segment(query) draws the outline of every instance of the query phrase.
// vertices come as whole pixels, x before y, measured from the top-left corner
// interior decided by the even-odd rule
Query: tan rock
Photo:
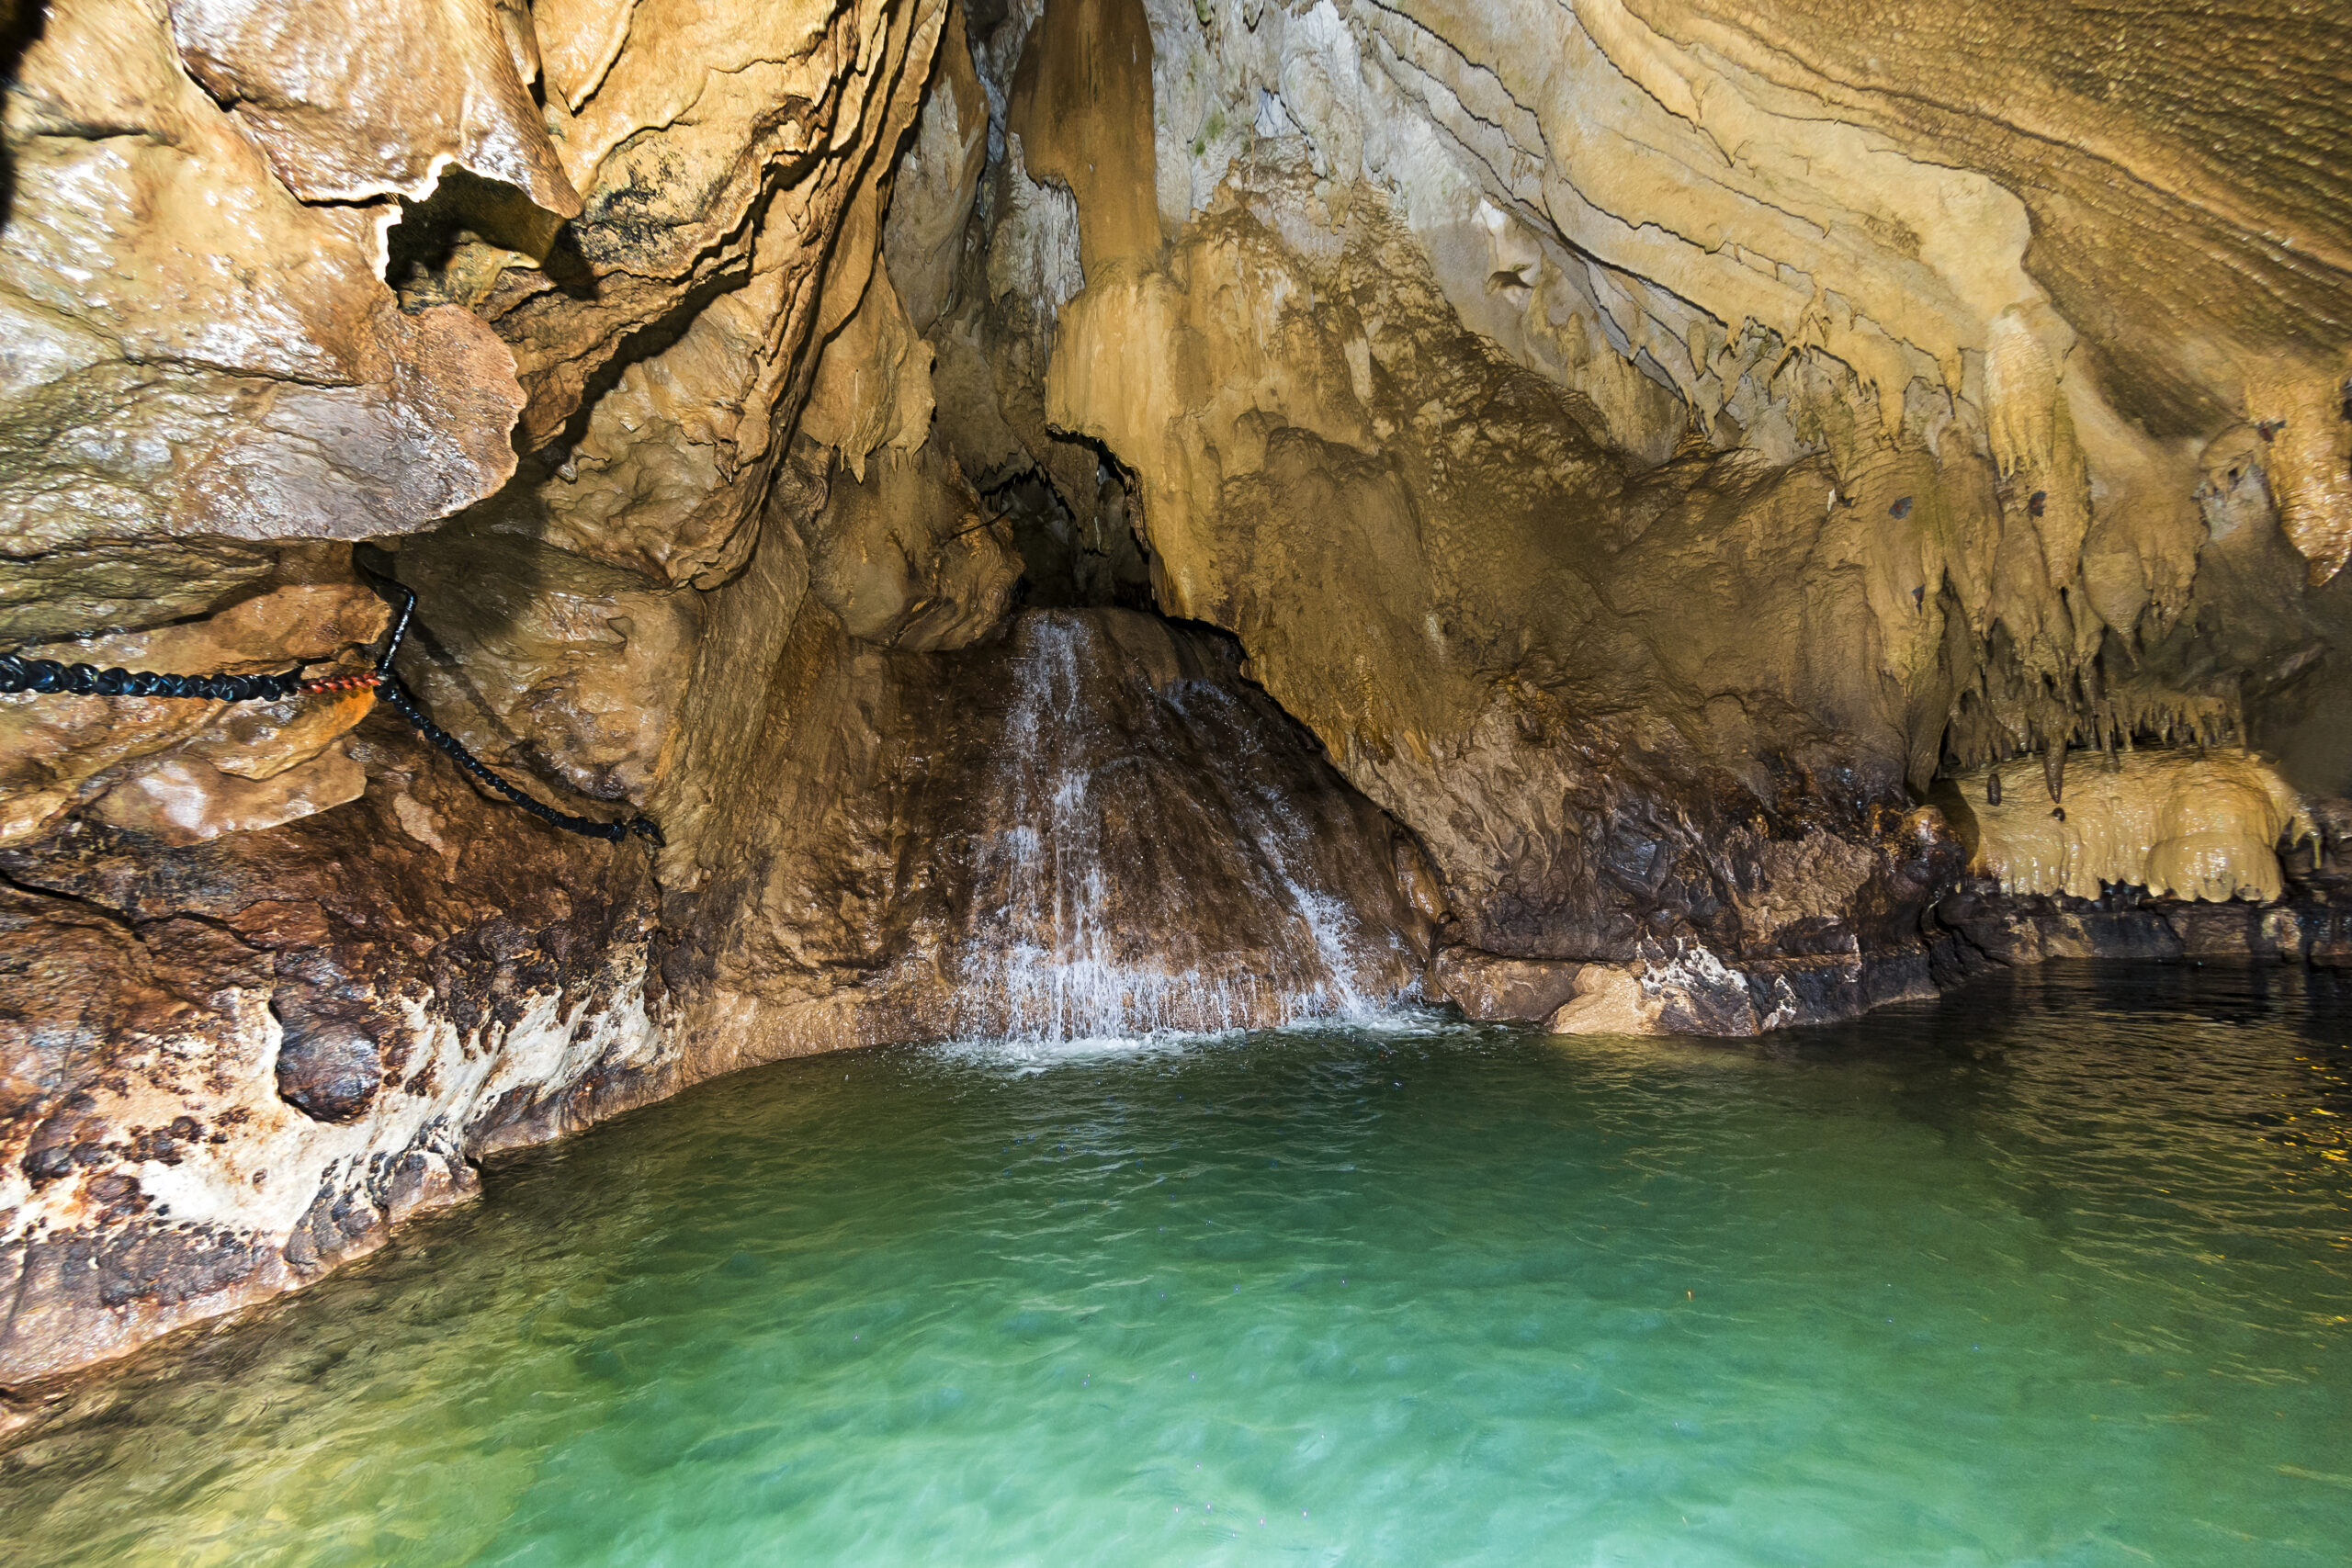
[[[26,694],[0,698],[0,844],[31,839],[74,805],[101,791],[119,765],[192,744],[205,766],[261,780],[312,756],[366,714],[371,698],[364,694],[300,697],[269,705],[232,705],[198,700]],[[277,672],[296,665],[355,655],[380,636],[389,614],[382,601],[366,588],[296,585],[254,596],[200,622],[24,650],[32,656],[107,667],[194,674]]]
[[[171,23],[182,59],[193,75],[266,154],[280,181],[306,202],[366,201],[389,193],[421,199],[450,163],[518,188],[548,212],[566,219],[579,214],[581,203],[547,135],[528,89],[540,66],[529,10],[482,0],[414,0],[390,6],[343,0],[289,7],[256,0],[171,0]]]
[[[743,294],[745,347],[734,355],[737,412],[721,396],[700,397],[725,436],[716,460],[722,491],[704,509],[738,519],[752,513],[793,411],[784,405],[809,366],[804,352],[837,322],[818,322],[820,288],[849,206],[888,171],[876,161],[911,126],[945,12],[944,0],[868,0],[839,8],[794,5],[742,12],[681,0],[641,0],[632,7],[582,4],[538,16],[537,32],[576,106],[552,116],[565,168],[586,205],[546,265],[509,265],[481,308],[513,348],[531,400],[522,418],[522,445],[535,451],[559,435],[592,385],[653,356],[640,333],[653,322],[685,330],[714,299]],[[842,264],[862,269],[874,249],[871,238],[840,247]],[[729,531],[713,521],[695,525],[713,536]]]
[[[104,629],[147,626],[202,615],[241,589],[270,576],[275,554],[265,547],[213,538],[146,544],[133,549],[101,545],[0,561],[0,639],[10,646],[53,641]]]
[[[509,354],[480,320],[456,308],[403,312],[381,279],[385,209],[305,203],[285,186],[244,130],[185,73],[160,0],[72,0],[52,6],[16,70],[6,113],[12,185],[0,254],[0,546],[11,557],[187,537],[346,539],[416,529],[492,491],[515,467],[508,434],[521,400]]]
[[[185,751],[143,761],[92,806],[92,813],[102,821],[138,832],[167,844],[190,845],[225,834],[269,829],[357,799],[367,787],[366,773],[345,750],[333,747],[256,780],[230,774]]]
[[[365,689],[296,698],[283,703],[228,705],[210,726],[183,750],[189,758],[203,761],[227,774],[258,783],[314,759],[359,721],[375,706],[376,692]]]
[[[2190,900],[2276,900],[2283,891],[2276,844],[2315,837],[2318,829],[2297,795],[2263,759],[2237,751],[2143,750],[2119,754],[2109,766],[2093,757],[2078,757],[2064,769],[2061,798],[2051,799],[2038,759],[1956,776],[1943,802],[1970,844],[1970,870],[1994,879],[2012,897],[2063,893],[2077,898],[2098,899],[2109,884],[2143,887],[2154,895]],[[2000,802],[1988,800],[1988,778],[1996,770],[2004,775]]]
[[[933,351],[917,336],[886,271],[876,265],[858,309],[825,345],[800,418],[799,434],[835,449],[855,480],[864,481],[869,454],[884,449],[901,456],[925,444],[930,434],[933,404],[930,370]]]
[[[1577,977],[1576,997],[1551,1014],[1544,1027],[1553,1034],[1646,1035],[1660,1032],[1658,1025],[1664,1004],[1657,998],[1645,992],[1638,976],[1623,966],[1599,964],[1586,966]]]
[[[530,8],[547,91],[575,116],[600,86],[628,41],[639,0],[540,0]]]
[[[1628,960],[1655,897],[1719,928],[1709,942],[1770,953],[1792,929],[1873,907],[1874,890],[1942,852],[1891,825],[1905,780],[1933,773],[1949,710],[1948,641],[1966,626],[2007,526],[1983,468],[1894,447],[1858,448],[1847,471],[1701,450],[1639,476],[1600,442],[1588,409],[1464,332],[1410,231],[1377,191],[1356,191],[1331,246],[1295,249],[1283,237],[1323,209],[1306,169],[1289,155],[1238,169],[1227,197],[1185,232],[1164,270],[1106,269],[1066,310],[1046,389],[1051,418],[1106,446],[1136,472],[1161,604],[1239,635],[1259,681],[1318,735],[1351,780],[1404,821],[1428,848],[1470,943]],[[1805,783],[1792,758],[1814,747],[1813,776],[1874,778],[1882,818],[1856,811],[1845,787]],[[1618,803],[1636,786],[1681,802],[1662,818]],[[1623,856],[1646,868],[1624,881],[1593,874]]]
[[[2352,417],[2346,417],[2346,385],[2352,385],[2352,353],[2336,365],[2324,367],[2290,358],[2264,367],[2248,377],[2246,407],[2257,431],[2273,451],[2264,455],[2286,534],[2309,562],[2309,580],[2314,586],[2331,581],[2352,558]]]
[[[2237,376],[2280,355],[2342,378],[2341,346],[2308,331],[2315,320],[2342,320],[2352,276],[2352,238],[2339,171],[2313,182],[2294,149],[2335,109],[2324,96],[2278,92],[2267,84],[2268,62],[2290,59],[2324,74],[2341,74],[2348,44],[2333,20],[2284,6],[2197,17],[2153,14],[2120,30],[2067,9],[1911,3],[1876,9],[1865,28],[1842,6],[1775,6],[1769,14],[1719,0],[1626,0],[1649,39],[1689,66],[1697,58],[1756,99],[1824,103],[1849,123],[1886,134],[1908,152],[1984,172],[2030,213],[2034,247],[2025,265],[2059,315],[2096,345],[2091,370],[2117,409],[2161,434],[2205,422],[2238,399]],[[1965,237],[1946,222],[1914,223],[1924,259],[1966,255]],[[2109,53],[2094,77],[2070,66],[2094,36]],[[1943,84],[1933,95],[1912,89],[1928,79]]]
[[[1454,1002],[1470,1018],[1484,1021],[1541,1021],[1555,1015],[1579,995],[1578,976],[1584,966],[1575,963],[1506,957],[1461,947],[1444,947],[1436,953],[1423,984],[1429,1000]]]
[[[1154,42],[1142,0],[1046,0],[1042,16],[1023,49],[1012,90],[1007,132],[1020,138],[1029,178],[1058,184],[1077,197],[1081,266],[1088,276],[1116,262],[1153,259],[1162,243],[1156,200],[1155,141],[1152,129]]]
[[[881,453],[862,482],[837,477],[824,512],[806,527],[810,592],[837,615],[851,636],[879,646],[922,653],[965,647],[995,627],[1008,613],[1022,565],[1006,525],[987,514],[948,459],[929,447],[918,454]]]
[[[662,766],[701,625],[700,595],[566,553],[519,534],[453,527],[410,542],[399,555],[401,578],[420,593],[418,635],[401,668],[440,723],[481,756],[512,773],[566,786],[595,800],[643,802]]]

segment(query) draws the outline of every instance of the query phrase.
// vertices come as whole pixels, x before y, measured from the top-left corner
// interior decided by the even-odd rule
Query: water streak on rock
[[[1368,859],[1363,832],[1334,834],[1316,818],[1341,804],[1329,792],[1301,788],[1301,772],[1317,764],[1305,741],[1250,690],[1217,677],[1189,637],[1142,617],[1093,613],[1029,615],[1018,626],[1012,700],[987,783],[989,829],[976,850],[976,886],[959,963],[966,987],[957,1016],[963,1032],[1050,1041],[1260,1027],[1316,1017],[1364,1013],[1398,994],[1401,955],[1393,921],[1374,919],[1344,879]]]

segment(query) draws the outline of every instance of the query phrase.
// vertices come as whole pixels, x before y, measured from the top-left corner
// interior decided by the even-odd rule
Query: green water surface
[[[816,1059],[732,1077],[488,1170],[481,1205],[405,1232],[390,1250],[243,1322],[168,1341],[75,1395],[0,1458],[0,1558],[9,1563],[984,1564],[2345,1564],[2352,1556],[2352,985],[2293,974],[2047,971],[1845,1026],[1740,1045],[1560,1039],[1424,1019],[1149,1046],[909,1048]]]

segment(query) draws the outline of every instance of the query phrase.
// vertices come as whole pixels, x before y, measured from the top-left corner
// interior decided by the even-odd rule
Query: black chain
[[[624,821],[605,821],[567,814],[540,802],[488,768],[458,740],[435,724],[399,677],[383,672],[377,689],[381,696],[428,739],[475,778],[534,816],[554,827],[573,833],[619,842],[635,831],[659,847],[664,842],[656,825],[642,814]]]
[[[229,702],[281,699],[297,694],[303,684],[300,671],[263,675],[185,675],[128,671],[116,667],[100,670],[85,662],[69,664],[7,652],[0,655],[0,694],[35,693],[87,695],[186,698]]]
[[[664,842],[657,825],[642,815],[613,823],[568,814],[542,803],[487,768],[462,742],[437,726],[393,671],[393,662],[412,619],[416,602],[414,592],[389,576],[375,571],[355,558],[355,567],[371,588],[395,608],[395,617],[385,645],[373,666],[379,694],[423,735],[473,777],[549,825],[580,835],[620,842],[634,831],[660,848]]]
[[[332,692],[372,685],[395,710],[472,777],[550,826],[576,834],[619,843],[633,832],[660,847],[664,841],[656,824],[643,815],[611,822],[568,814],[542,803],[486,767],[462,742],[436,725],[391,668],[413,615],[417,596],[407,586],[355,562],[362,577],[396,612],[391,628],[368,676],[304,681],[299,671],[266,675],[186,675],[129,671],[0,653],[0,694],[35,693],[86,695],[184,698],[227,702],[281,700],[309,692]]]

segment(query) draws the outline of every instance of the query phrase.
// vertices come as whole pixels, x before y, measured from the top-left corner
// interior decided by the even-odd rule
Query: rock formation
[[[2314,842],[2318,826],[2277,773],[2248,755],[2173,750],[2119,754],[2106,765],[2077,766],[2065,774],[2062,806],[2037,788],[2006,792],[1995,786],[1993,771],[1955,777],[1939,806],[1972,847],[1971,868],[2012,896],[2054,894],[2096,900],[2106,886],[2129,886],[2183,900],[2274,902],[2284,891],[2277,844]]]
[[[2192,740],[2267,747],[2297,790],[2342,793],[2339,546],[2348,457],[2346,206],[2332,175],[2305,184],[2278,149],[2344,118],[2347,45],[2289,13],[2232,24],[2012,17],[1993,5],[1896,18],[1900,54],[1858,53],[1851,8],[1519,5],[1202,6],[1048,0],[1003,76],[1007,191],[1069,162],[1085,286],[1040,308],[1005,292],[965,306],[1015,431],[1030,389],[1008,384],[1052,342],[1042,392],[1048,434],[1098,443],[1132,476],[1161,604],[1235,631],[1269,692],[1317,732],[1350,779],[1420,837],[1447,892],[1449,941],[1494,957],[1611,966],[1639,978],[1671,1026],[1736,1032],[1845,1011],[1926,984],[1937,929],[1921,918],[1966,858],[1922,797],[1938,774],[2034,752]],[[2269,132],[2245,186],[2222,176],[2217,102]],[[1088,229],[1090,187],[1140,188],[1157,188],[1159,233],[1138,240],[1125,210]],[[990,251],[1035,248],[1035,200],[981,209]],[[1035,57],[1132,33],[1143,17],[1152,43],[1078,72]],[[2266,90],[2243,62],[2255,45],[2312,67],[2294,90]],[[1155,146],[1139,153],[1129,120],[1150,99]],[[942,412],[951,443],[987,423]],[[1058,474],[1050,439],[1029,460]]]
[[[1703,0],[856,0],[836,6],[603,0],[289,6],[281,0],[49,0],[12,22],[0,216],[0,653],[105,669],[363,678],[387,617],[353,550],[422,595],[397,673],[471,753],[569,814],[659,820],[663,844],[565,837],[481,790],[356,683],[254,704],[32,692],[0,696],[1,1389],[87,1364],[365,1252],[402,1215],[470,1192],[481,1156],[754,1061],[884,1040],[1264,1024],[1413,996],[1555,1029],[1751,1034],[1930,993],[1981,964],[2075,954],[2352,958],[2352,38],[2318,10],[2263,0],[2224,13]]]

